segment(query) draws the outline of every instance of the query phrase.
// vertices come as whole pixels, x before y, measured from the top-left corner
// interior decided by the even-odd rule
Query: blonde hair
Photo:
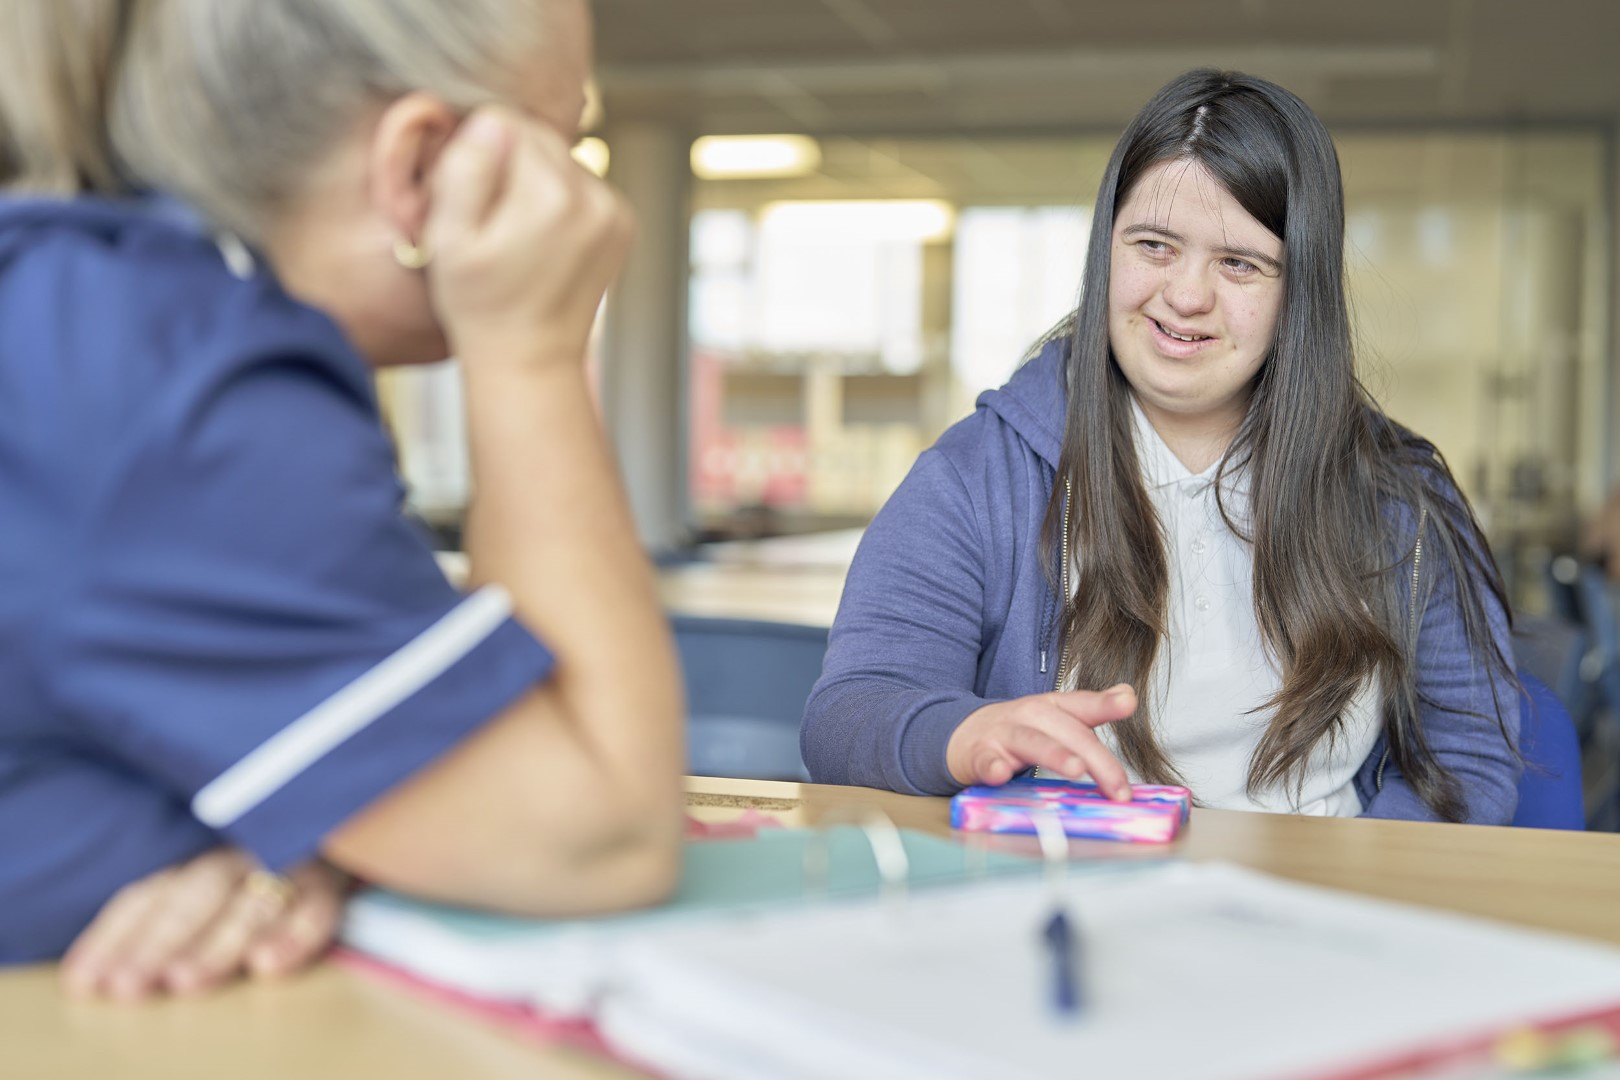
[[[517,97],[523,64],[544,41],[558,0],[6,0],[24,11],[24,34],[0,37],[0,185],[63,194],[152,188],[184,198],[217,225],[258,240],[265,222],[295,194],[335,140],[368,108],[410,91],[426,91],[459,110]]]
[[[122,188],[109,143],[104,113],[125,5],[97,0],[14,0],[6,9],[9,23],[0,39],[0,187],[60,195],[88,192],[112,193]]]

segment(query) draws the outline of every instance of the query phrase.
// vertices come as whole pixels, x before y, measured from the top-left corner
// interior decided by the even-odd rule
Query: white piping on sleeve
[[[493,633],[512,614],[512,599],[505,589],[491,584],[472,594],[397,651],[259,745],[200,790],[192,801],[192,812],[200,822],[217,829],[231,825],[346,740],[399,705],[454,665]]]

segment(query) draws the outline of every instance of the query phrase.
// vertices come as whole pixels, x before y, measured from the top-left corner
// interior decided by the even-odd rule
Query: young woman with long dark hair
[[[1344,202],[1336,150],[1321,122],[1293,93],[1257,77],[1197,70],[1170,82],[1134,118],[1112,154],[1097,199],[1079,308],[1005,385],[929,449],[869,528],[849,576],[822,677],[808,703],[801,742],[813,778],[936,795],[1037,769],[1093,779],[1121,799],[1132,782],[1186,782],[1201,805],[1305,813],[1506,823],[1516,804],[1518,710],[1503,586],[1480,529],[1436,448],[1384,415],[1357,379],[1344,283]]]

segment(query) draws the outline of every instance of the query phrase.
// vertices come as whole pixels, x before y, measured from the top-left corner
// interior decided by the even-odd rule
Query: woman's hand
[[[220,848],[126,886],[109,901],[63,957],[62,975],[69,992],[79,996],[107,996],[128,1001],[165,993],[190,994],[212,989],[245,973],[254,977],[284,975],[308,966],[326,950],[337,931],[348,880],[341,872],[316,860],[286,875],[290,890],[271,885],[275,880],[258,873],[253,859],[236,849]]]
[[[600,300],[623,266],[633,230],[630,210],[611,188],[573,160],[560,134],[509,109],[486,107],[475,111],[460,127],[439,160],[433,180],[433,199],[423,236],[434,256],[428,275],[434,306],[456,355],[467,363],[489,363],[491,357],[544,366],[582,363]]]
[[[1124,683],[1102,692],[1080,691],[1043,693],[987,705],[969,715],[957,728],[947,746],[947,765],[955,780],[965,786],[976,784],[1000,785],[1032,765],[1070,779],[1089,775],[1112,800],[1127,801],[1132,795],[1125,769],[1095,733],[1096,727],[1131,716],[1138,706],[1134,690]]]

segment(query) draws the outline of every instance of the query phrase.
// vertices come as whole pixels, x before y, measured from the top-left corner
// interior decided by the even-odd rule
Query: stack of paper
[[[715,1080],[858,1077],[928,1080],[1026,1075],[1159,1076],[1190,1080],[1365,1076],[1428,1051],[1465,1051],[1509,1029],[1620,1009],[1620,949],[1283,882],[1229,865],[1159,865],[1136,874],[1072,879],[1066,893],[1082,928],[1085,1009],[1074,1019],[1058,1016],[1049,1005],[1051,970],[1037,939],[1053,900],[1039,881],[1004,881],[916,896],[899,912],[870,904],[838,904],[711,925],[672,926],[628,942],[616,958],[615,991],[602,1002],[598,1028],[610,1044],[670,1077]]]
[[[1398,1063],[1476,1051],[1506,1031],[1587,1016],[1620,1018],[1620,951],[1605,945],[1291,883],[1229,865],[1130,861],[1074,863],[1061,881],[1041,874],[1038,860],[983,854],[945,840],[901,832],[913,888],[879,894],[879,870],[865,834],[849,828],[831,830],[823,889],[806,880],[818,841],[806,830],[768,830],[753,839],[690,844],[685,884],[671,905],[648,912],[593,920],[549,921],[492,917],[371,893],[352,904],[345,942],[413,976],[486,1000],[521,1004],[549,1016],[585,1017],[616,1052],[674,1080],[746,1080],[868,1077],[933,1079],[1035,1074],[1174,1077],[1180,1080],[1372,1077]],[[1068,911],[1081,941],[1081,1012],[1069,1017],[1052,1008],[1054,957],[1042,947],[1041,931],[1059,905]]]

